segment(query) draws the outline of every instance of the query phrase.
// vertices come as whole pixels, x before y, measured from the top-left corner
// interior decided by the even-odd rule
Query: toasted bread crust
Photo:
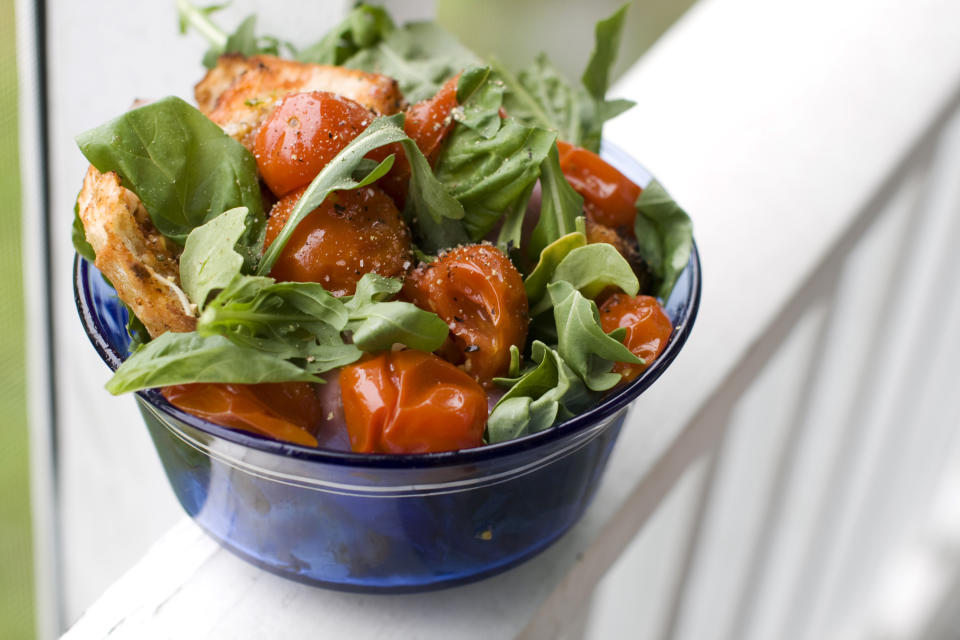
[[[195,97],[201,111],[249,149],[260,126],[280,100],[287,94],[310,91],[328,91],[351,99],[379,114],[389,115],[399,112],[405,104],[395,80],[383,75],[333,66],[297,62],[269,56],[256,56],[245,58],[237,54],[221,56],[217,64],[195,87]]]
[[[189,332],[196,328],[195,310],[179,286],[179,249],[158,232],[137,196],[122,186],[116,173],[101,173],[91,166],[88,170],[78,200],[78,211],[84,226],[86,238],[96,253],[96,266],[111,282],[121,300],[128,305],[154,338],[168,331]]]

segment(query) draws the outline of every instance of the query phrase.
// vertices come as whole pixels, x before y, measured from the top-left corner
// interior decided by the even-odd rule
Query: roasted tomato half
[[[259,129],[254,143],[254,153],[262,178],[278,198],[310,183],[317,173],[372,122],[374,115],[355,101],[329,92],[315,91],[306,93],[293,94],[284,98]]]
[[[404,284],[403,295],[418,306],[435,313],[449,325],[451,335],[438,353],[450,362],[463,365],[463,369],[483,384],[489,384],[493,377],[505,375],[509,366],[511,344],[523,348],[528,330],[528,302],[521,275],[504,254],[492,245],[471,245],[456,248],[442,255],[433,263],[420,266],[408,275]]]
[[[560,165],[567,180],[584,199],[584,207],[589,220],[615,229],[627,231],[627,235],[633,236],[633,223],[635,216],[635,203],[642,189],[596,154],[586,149],[574,146],[566,142],[558,141]]]
[[[606,299],[599,308],[601,324],[604,331],[608,333],[620,327],[625,327],[627,331],[624,343],[631,352],[645,360],[645,366],[626,363],[615,363],[613,371],[621,374],[626,381],[633,379],[655,360],[665,347],[672,332],[671,322],[655,298],[650,296],[631,296],[621,293],[615,293]]]
[[[453,365],[430,353],[410,350],[395,352],[386,352],[366,358],[341,370],[340,383],[344,413],[352,449],[364,453],[427,453],[462,449],[481,446],[488,410],[486,394],[477,382]]]
[[[322,418],[322,407],[313,385],[302,382],[266,383],[253,385],[208,383],[197,383],[164,387],[161,392],[171,404],[192,414],[218,424],[264,435],[283,441],[309,446],[317,446],[316,431]]]
[[[274,264],[271,275],[282,281],[318,282],[335,296],[352,295],[363,273],[372,272],[389,277],[402,276],[410,265],[410,234],[392,199],[376,186],[368,186],[361,189],[335,192],[328,196],[322,205],[306,216],[297,227]],[[278,201],[271,211],[266,230],[265,249],[275,240],[303,192],[302,188]]]

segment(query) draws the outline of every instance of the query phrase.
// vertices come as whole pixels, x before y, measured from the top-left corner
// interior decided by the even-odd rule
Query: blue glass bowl
[[[545,549],[579,519],[595,492],[630,403],[670,366],[691,331],[700,298],[700,262],[695,249],[665,308],[675,327],[668,345],[656,361],[633,382],[607,396],[592,409],[550,429],[512,441],[461,451],[413,455],[377,455],[317,449],[284,443],[213,424],[170,405],[156,389],[137,393],[136,399],[173,490],[186,512],[222,546],[260,567],[289,578],[343,590],[387,592],[419,591],[467,582],[505,570]],[[91,342],[111,369],[116,369],[128,353],[127,312],[95,267],[78,257],[75,263],[75,293],[78,310]],[[617,149],[605,149],[605,156],[641,185],[649,182],[649,175]]]

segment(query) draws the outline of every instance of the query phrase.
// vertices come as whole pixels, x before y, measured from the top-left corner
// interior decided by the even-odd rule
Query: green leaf
[[[185,34],[187,26],[193,27],[211,44],[203,58],[203,64],[209,69],[215,67],[220,56],[229,53],[237,53],[247,57],[260,54],[279,55],[279,40],[272,37],[259,37],[255,35],[256,16],[252,15],[246,17],[232,34],[227,34],[211,20],[209,16],[227,6],[228,3],[203,7],[196,7],[186,0],[176,0],[180,32]]]
[[[340,333],[346,326],[348,314],[342,302],[335,298],[318,283],[276,282],[271,278],[248,276],[238,276],[209,303],[198,321],[197,332],[203,335],[221,335],[240,345],[274,353],[285,358],[302,358],[308,362],[302,366],[310,371],[317,372],[332,361],[337,362],[352,355],[354,360],[360,355],[356,349],[345,349]]]
[[[544,53],[540,53],[529,68],[513,75],[500,61],[492,60],[491,64],[506,87],[503,105],[510,116],[528,125],[556,131],[560,138],[574,144],[580,144],[584,103],[587,99],[586,94],[574,88],[558,69],[551,64]]]
[[[248,210],[244,207],[239,207],[230,210],[193,230],[187,238],[180,260],[181,287],[198,309],[203,310],[210,292],[225,288],[240,272],[244,262],[243,258],[234,248],[237,242],[245,233],[248,223]]]
[[[519,196],[503,215],[501,225],[496,244],[499,249],[511,258],[518,267],[525,266],[526,258],[520,248],[522,244],[523,228],[524,221],[527,215],[530,201],[536,183],[534,182],[529,185],[527,190]]]
[[[363,307],[372,303],[385,301],[391,298],[402,289],[403,284],[400,279],[387,277],[371,272],[363,275],[357,284],[355,294],[351,296],[345,296],[340,298],[349,314],[356,316]]]
[[[595,100],[602,102],[608,89],[610,73],[617,56],[620,45],[621,37],[629,4],[624,4],[613,14],[595,25],[595,45],[581,79],[583,85]]]
[[[126,331],[131,340],[128,348],[130,352],[134,352],[142,345],[146,344],[151,341],[151,336],[142,321],[135,315],[130,307],[121,301],[127,312],[127,316]]]
[[[547,286],[552,280],[554,272],[563,259],[573,250],[587,245],[587,240],[584,233],[576,231],[559,238],[544,248],[540,253],[539,260],[532,272],[525,278],[524,283],[525,288],[531,308],[535,307],[538,302],[545,297]],[[531,312],[531,316],[537,314]]]
[[[688,263],[692,249],[692,223],[688,215],[677,204],[655,179],[642,191],[636,203],[637,215],[634,222],[634,228],[640,255],[658,280],[656,295],[665,301],[669,298],[678,277]]]
[[[463,222],[471,239],[477,241],[490,231],[505,212],[515,209],[524,198],[529,198],[530,187],[538,178],[541,164],[555,141],[555,134],[545,130],[522,125],[512,119],[506,119],[492,138],[486,138],[477,130],[458,124],[449,135],[442,149],[435,168],[436,177],[463,206],[465,213]]]
[[[234,207],[246,206],[257,223],[251,227],[258,233],[264,219],[256,163],[251,153],[195,108],[176,97],[168,97],[132,111],[79,135],[76,140],[83,154],[101,172],[116,171],[125,186],[136,194],[146,207],[154,224],[163,235],[182,245],[193,229]]]
[[[79,206],[76,202],[74,205],[74,217],[71,234],[72,242],[76,252],[82,257],[92,264],[95,262],[95,251],[86,238],[84,225],[79,215]]]
[[[402,287],[402,282],[398,279],[384,277],[373,273],[363,275],[357,286],[356,294],[347,300],[344,305],[350,317],[346,329],[353,332],[353,343],[361,350],[371,352],[389,349],[398,342],[414,349],[431,352],[440,347],[448,336],[449,328],[437,315],[403,301],[388,302]]]
[[[566,363],[575,371],[591,390],[602,391],[611,388],[621,380],[620,375],[611,372],[613,362],[643,364],[642,360],[636,356],[619,341],[607,335],[600,326],[598,310],[594,302],[586,298],[568,282],[560,281],[549,284],[547,289],[553,305],[558,337],[557,351]]]
[[[633,102],[625,100],[606,101],[604,97],[608,87],[610,74],[620,42],[627,6],[625,5],[610,17],[597,23],[595,30],[595,47],[582,78],[582,86],[574,87],[541,53],[527,70],[514,74],[496,61],[491,63],[508,89],[504,97],[504,106],[509,114],[526,124],[557,131],[561,140],[599,152],[603,123],[632,106]]]
[[[594,243],[574,249],[562,259],[551,277],[552,281],[567,281],[587,298],[594,299],[603,291],[609,287],[617,287],[630,296],[636,295],[639,289],[639,282],[631,266],[616,248],[606,243]]]
[[[386,10],[381,7],[360,4],[353,9],[342,22],[325,34],[321,40],[301,51],[296,56],[298,61],[330,65],[340,65],[359,52],[374,46],[395,30],[395,25]]]
[[[468,67],[480,64],[480,60],[449,33],[434,22],[413,22],[393,30],[375,45],[359,51],[343,63],[345,67],[383,74],[396,79],[403,94],[410,103],[421,101],[435,95],[446,80]]]
[[[540,341],[534,341],[531,348],[532,359],[537,364],[513,380],[497,379],[498,383],[512,385],[494,408],[488,420],[487,429],[487,440],[491,443],[519,437],[548,428],[558,419],[566,419],[587,408],[596,399],[596,394],[590,391],[579,377],[566,363],[558,351],[551,349]]]
[[[147,388],[199,382],[216,382],[249,384],[294,381],[322,382],[322,380],[276,355],[240,346],[221,336],[201,336],[195,332],[185,333],[167,332],[138,349],[119,367],[105,387],[114,395]]]
[[[493,79],[493,73],[489,67],[471,67],[462,73],[458,81],[457,92],[458,107],[454,109],[451,115],[458,122],[467,127],[476,131],[485,138],[492,138],[501,127],[500,109],[503,101],[504,87],[503,82]]]
[[[538,256],[545,247],[566,235],[576,231],[576,220],[583,214],[583,197],[575,191],[566,179],[560,167],[558,150],[556,144],[551,147],[548,157],[541,163],[541,206],[539,218],[528,245],[528,255],[532,258]]]
[[[424,310],[410,303],[401,301],[375,302],[363,306],[353,314],[347,328],[353,330],[353,343],[360,349],[367,352],[387,350],[397,343],[422,351],[431,352],[439,348],[446,340],[449,330],[448,325],[435,314]]]

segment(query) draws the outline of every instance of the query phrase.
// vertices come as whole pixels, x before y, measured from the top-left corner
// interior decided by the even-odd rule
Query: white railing
[[[948,497],[956,495],[958,448],[952,437],[960,421],[957,362],[960,351],[960,186],[956,179],[960,158],[960,5],[950,1],[769,3],[758,0],[701,0],[617,86],[640,105],[609,127],[608,135],[650,167],[693,215],[704,268],[704,299],[693,337],[670,371],[642,397],[621,436],[599,494],[581,523],[549,550],[518,569],[476,584],[421,596],[369,597],[309,588],[262,573],[223,551],[188,522],[181,522],[93,605],[72,630],[71,637],[142,637],[147,630],[172,637],[294,636],[305,630],[355,637],[455,637],[820,638],[910,638],[948,628],[951,619],[938,613],[957,585],[958,516]],[[62,564],[42,571],[49,596],[62,586],[60,624],[69,624],[179,516],[143,430],[116,427],[140,424],[131,404],[107,398],[101,388],[107,374],[83,337],[70,303],[67,228],[83,161],[72,149],[71,134],[107,118],[134,95],[155,95],[158,86],[189,96],[190,73],[180,77],[169,69],[194,68],[199,51],[186,40],[148,57],[121,54],[116,41],[89,35],[125,2],[92,7],[59,2],[47,13],[51,164],[25,177],[50,174],[51,184],[57,459],[38,457],[38,475],[47,483],[46,469],[59,469],[58,508],[39,489],[39,513],[61,520],[63,536],[40,549],[62,553]],[[122,40],[166,42],[168,12],[144,7],[139,15],[126,15]],[[109,60],[111,77],[138,77],[133,88],[109,86],[88,67]],[[50,437],[48,416],[34,412],[35,443]],[[35,407],[45,407],[37,385],[46,373],[41,363],[33,369]],[[27,201],[40,210],[40,190],[27,186]],[[100,82],[105,88],[78,98],[80,87]],[[34,326],[42,326],[42,303],[32,306]]]

